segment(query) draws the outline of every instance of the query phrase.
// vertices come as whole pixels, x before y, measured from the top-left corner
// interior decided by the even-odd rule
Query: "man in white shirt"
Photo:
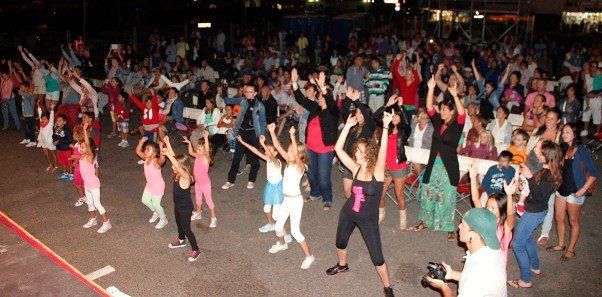
[[[443,261],[442,264],[445,268],[446,274],[445,279],[458,281],[458,297],[507,297],[506,276],[506,264],[500,248],[500,244],[496,234],[497,224],[497,219],[493,213],[484,208],[473,208],[467,212],[459,226],[460,241],[465,243],[468,249],[463,271],[455,271]],[[443,297],[450,297],[455,296],[448,284],[441,280],[436,280],[431,278],[427,278],[430,285],[434,288],[440,291]]]
[[[201,65],[202,66],[200,70],[201,78],[203,80],[207,80],[213,84],[218,77],[217,74],[211,66],[209,66],[206,60],[202,60]]]

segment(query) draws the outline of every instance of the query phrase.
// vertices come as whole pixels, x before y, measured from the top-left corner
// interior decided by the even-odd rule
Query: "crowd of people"
[[[217,228],[218,218],[212,196],[211,167],[215,161],[226,162],[217,152],[232,153],[229,173],[218,195],[231,195],[237,179],[248,167],[247,189],[255,188],[261,160],[265,161],[267,176],[261,204],[267,222],[257,230],[263,233],[274,231],[278,241],[268,249],[271,254],[286,250],[294,238],[305,255],[300,268],[308,269],[315,260],[306,237],[300,231],[304,203],[320,200],[326,213],[338,202],[333,195],[332,166],[341,171],[343,196],[335,240],[337,263],[325,271],[329,276],[349,271],[346,248],[352,232],[358,227],[387,296],[394,296],[381,244],[379,225],[384,222],[386,195],[391,191],[397,203],[400,229],[415,233],[428,228],[444,233],[449,242],[464,242],[469,253],[461,273],[444,263],[445,279],[427,278],[429,284],[446,296],[454,295],[447,281],[457,280],[459,296],[507,296],[507,285],[517,288],[531,288],[533,275],[541,274],[537,245],[546,245],[555,219],[559,241],[545,250],[560,253],[565,262],[576,256],[581,208],[595,188],[598,169],[581,138],[601,133],[602,111],[602,59],[599,47],[577,44],[565,48],[542,38],[532,48],[511,38],[479,47],[462,39],[434,40],[422,35],[374,34],[364,37],[353,31],[346,46],[334,45],[329,36],[308,39],[283,30],[258,36],[239,33],[230,52],[225,49],[225,35],[220,29],[205,49],[200,39],[166,38],[154,33],[149,39],[148,56],[139,55],[130,45],[112,44],[106,56],[101,86],[92,86],[90,53],[82,39],[61,47],[61,58],[37,59],[43,50],[18,47],[13,58],[2,59],[0,97],[5,131],[12,119],[17,130],[24,129],[23,146],[42,148],[49,172],[59,171],[59,178],[73,184],[77,194],[76,207],[86,204],[90,215],[84,229],[97,225],[97,211],[103,222],[97,233],[110,231],[111,221],[101,202],[100,152],[114,149],[100,145],[103,138],[118,137],[120,149],[128,149],[130,138],[141,135],[134,152],[140,159],[146,181],[141,201],[151,212],[150,222],[159,230],[170,223],[161,202],[166,186],[161,169],[168,159],[172,168],[174,214],[178,235],[168,248],[192,247],[188,261],[195,261],[201,254],[190,221],[202,219],[203,199],[210,212],[210,228]],[[456,217],[458,186],[469,184],[473,207],[462,218],[459,226]],[[406,185],[419,178],[419,213],[407,213]],[[521,273],[515,280],[507,280],[508,249],[512,248]],[[429,150],[428,163],[407,159],[407,147]],[[460,170],[458,156],[470,157],[473,164],[468,173]],[[478,173],[479,159],[498,162],[483,174]],[[199,112],[195,122],[185,117],[185,107]],[[542,235],[535,241],[531,234],[543,222]],[[185,142],[185,152],[173,150],[176,143]],[[570,231],[567,245],[565,220],[568,213]],[[110,122],[109,133],[102,133],[103,120]],[[408,228],[408,218],[416,218],[420,223]],[[560,77],[553,88],[547,87],[553,77]],[[553,61],[551,54],[565,57],[564,61]]]

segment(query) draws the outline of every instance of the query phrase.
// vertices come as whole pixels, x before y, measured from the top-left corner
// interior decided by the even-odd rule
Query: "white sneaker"
[[[265,225],[259,228],[258,227],[259,232],[264,233],[266,233],[270,231],[274,231],[275,227],[274,224],[269,224],[269,223]]]
[[[217,225],[217,219],[216,217],[212,217],[211,220],[211,222],[209,226],[211,228],[215,228]]]
[[[26,144],[25,147],[36,147],[37,145],[37,143],[35,142],[30,142]]]
[[[137,163],[137,164],[142,165],[145,163],[145,160],[139,160]]]
[[[226,182],[221,188],[225,190],[230,188],[234,186],[234,183]]]
[[[247,189],[253,189],[255,185],[254,182],[248,182],[247,185]]]
[[[24,139],[18,144],[26,144],[30,143],[30,140],[28,139]]]
[[[312,254],[311,256],[305,258],[302,263],[301,268],[302,269],[308,269],[312,264],[315,260],[315,258]]]
[[[124,143],[122,147],[125,148],[129,147],[129,142],[128,141],[124,141]]]
[[[191,221],[200,220],[202,217],[202,211],[197,213],[193,211],[191,218]]]
[[[151,217],[148,222],[151,223],[153,223],[159,219],[159,215],[155,212],[154,211]]]
[[[580,132],[580,136],[582,137],[586,137],[588,135],[588,131],[587,130],[583,130]]]
[[[81,197],[81,199],[80,197],[74,205],[77,207],[78,207],[84,204],[86,200],[86,197]]]
[[[274,254],[288,249],[288,244],[284,243],[285,244],[280,244],[278,241],[278,243],[272,246],[269,250],[270,253]]]
[[[109,221],[105,222],[104,221],[102,225],[97,231],[97,233],[101,233],[100,234],[104,233],[110,229],[111,229],[112,226],[111,225]]]
[[[166,217],[161,219],[160,219],[156,226],[155,227],[156,229],[160,229],[164,227],[168,224],[168,221]]]
[[[96,218],[90,218],[86,224],[82,226],[84,227],[82,228],[86,228],[86,229],[91,227],[97,225],[97,221]]]

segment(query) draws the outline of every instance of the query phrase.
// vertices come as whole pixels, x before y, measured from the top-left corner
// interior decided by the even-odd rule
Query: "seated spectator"
[[[461,149],[460,154],[473,158],[491,160],[495,160],[497,157],[497,151],[495,146],[490,132],[482,131],[479,135],[478,141],[470,144],[465,147],[466,148]]]

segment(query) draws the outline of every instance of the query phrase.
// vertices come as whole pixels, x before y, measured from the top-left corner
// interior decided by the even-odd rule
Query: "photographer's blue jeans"
[[[1,105],[3,120],[3,128],[6,129],[9,127],[9,112],[11,114],[16,126],[17,130],[20,130],[21,126],[20,123],[16,109],[16,105],[15,98],[11,98],[6,100],[2,100],[2,107]]]
[[[309,163],[308,173],[307,174],[311,189],[310,196],[315,197],[322,197],[324,203],[325,202],[332,203],[332,186],[331,175],[332,163],[334,156],[334,150],[326,153],[317,153],[307,148]]]
[[[540,269],[536,243],[532,236],[532,234],[537,227],[542,223],[547,213],[547,210],[542,212],[536,213],[525,212],[516,225],[512,246],[519,266],[521,276],[521,280],[528,283],[531,282],[532,274],[531,268],[534,269]]]

